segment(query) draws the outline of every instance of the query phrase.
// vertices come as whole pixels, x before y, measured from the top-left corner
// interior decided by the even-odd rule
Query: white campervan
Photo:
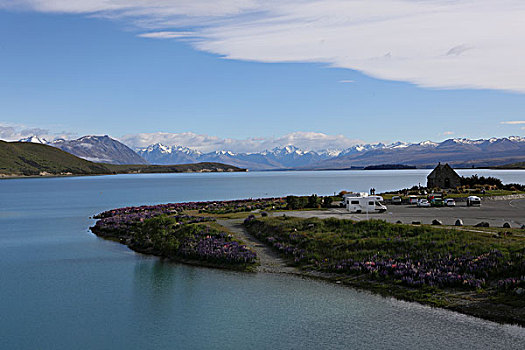
[[[380,196],[373,195],[369,195],[366,193],[360,193],[356,194],[352,193],[353,194],[346,194],[344,198],[345,203],[347,210],[353,213],[365,213],[384,212],[387,210],[386,206],[382,204],[383,198]]]

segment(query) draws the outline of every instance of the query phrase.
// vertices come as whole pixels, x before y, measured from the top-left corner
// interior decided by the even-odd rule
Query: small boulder
[[[268,215],[268,213],[264,211],[262,211],[261,214],[262,217],[267,217]]]
[[[457,219],[455,223],[455,226],[463,226],[463,222],[462,219]]]
[[[397,223],[395,224],[401,224],[403,223],[399,220],[395,222]]]
[[[419,225],[422,223],[419,221],[413,221],[412,224],[415,225]]]
[[[477,224],[473,227],[488,227],[490,226],[488,222],[481,222]]]
[[[442,225],[442,221],[438,220],[439,219],[435,219],[432,221],[432,225]]]
[[[502,227],[505,228],[511,228],[511,225],[507,222],[505,222]]]

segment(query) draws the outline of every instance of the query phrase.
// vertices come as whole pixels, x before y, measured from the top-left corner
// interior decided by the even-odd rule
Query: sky
[[[525,3],[520,0],[426,0],[265,0],[0,0],[0,139],[13,140],[34,134],[51,139],[58,137],[73,138],[88,134],[109,135],[136,147],[158,142],[195,148],[213,147],[244,151],[291,144],[308,149],[343,149],[358,143],[439,141],[453,137],[479,138],[521,136],[525,134],[525,40]]]

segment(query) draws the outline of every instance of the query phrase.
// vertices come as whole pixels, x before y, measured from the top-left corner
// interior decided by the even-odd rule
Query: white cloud
[[[355,83],[355,81],[353,80],[340,80],[339,83]]]
[[[155,143],[160,143],[171,146],[184,146],[204,152],[209,152],[219,150],[227,150],[235,152],[255,152],[291,145],[298,147],[304,150],[341,150],[363,142],[359,140],[350,139],[342,135],[330,135],[314,132],[295,132],[279,137],[272,137],[268,138],[256,137],[244,139],[221,138],[213,136],[191,133],[193,132],[175,133],[158,132],[156,133],[146,133],[126,135],[119,139],[129,146],[136,148],[145,147]]]
[[[57,138],[71,138],[77,135],[74,133],[64,131],[62,132],[53,132],[47,129],[37,128],[32,128],[21,125],[1,124],[0,122],[0,140],[9,141],[15,141],[32,136],[36,136],[51,141]]]
[[[455,134],[455,132],[451,131],[446,131],[441,134],[441,135],[445,136],[449,136]]]
[[[501,122],[501,124],[516,125],[525,124],[525,121],[505,121]]]
[[[336,67],[354,69],[377,78],[410,82],[423,87],[497,89],[525,92],[525,72],[522,61],[525,54],[525,2],[521,0],[426,0],[198,0],[17,0],[0,0],[0,8],[14,8],[46,12],[86,14],[128,21],[139,28],[165,33],[183,31],[190,27],[197,37],[192,43],[198,49],[218,54],[226,58],[267,62],[320,62]]]

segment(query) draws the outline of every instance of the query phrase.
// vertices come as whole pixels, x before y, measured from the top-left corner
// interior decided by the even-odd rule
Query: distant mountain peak
[[[430,141],[431,140],[425,140],[427,141],[423,141],[417,144],[420,146],[427,147],[435,147],[439,144],[438,143]]]
[[[48,144],[49,142],[44,138],[39,138],[38,136],[34,135],[28,137],[20,139],[19,142],[37,143],[42,144]]]
[[[53,141],[49,145],[59,148],[78,157],[94,162],[116,164],[148,164],[148,162],[128,147],[117,140],[114,139],[107,135],[100,136],[94,135],[87,135],[74,140],[67,140],[61,139]]]

